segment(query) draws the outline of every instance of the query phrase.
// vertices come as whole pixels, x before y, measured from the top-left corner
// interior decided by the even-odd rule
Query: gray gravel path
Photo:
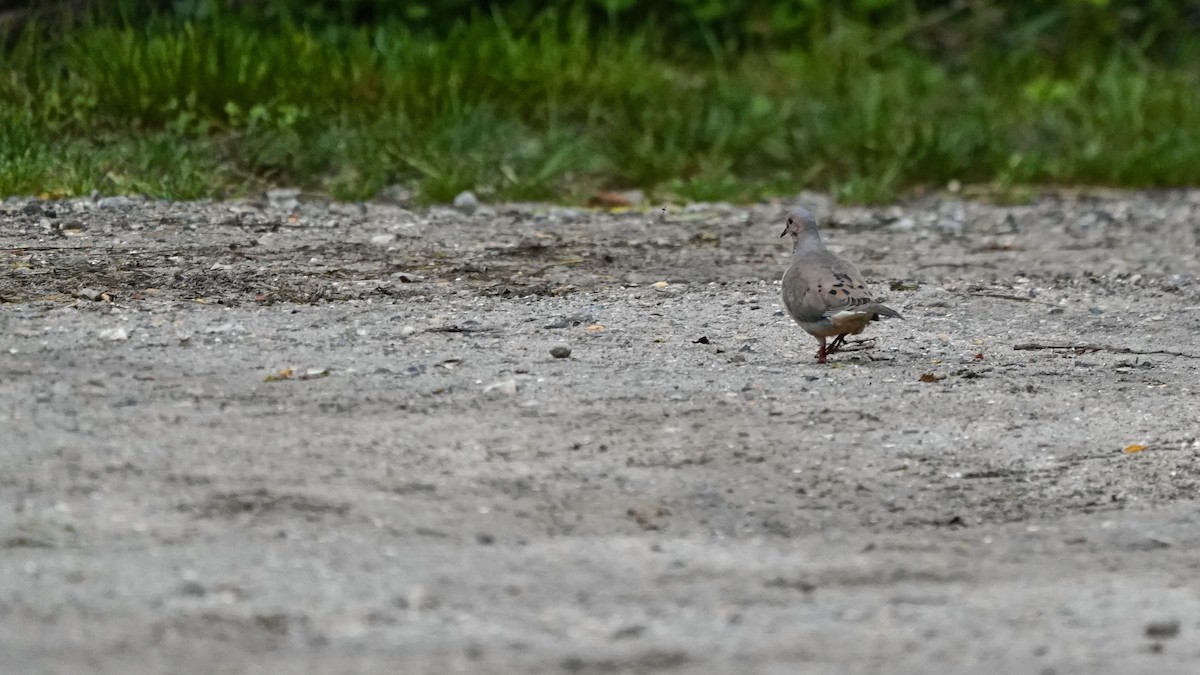
[[[473,673],[1200,673],[1200,424],[1196,399],[1200,366],[1200,192],[1120,193],[1078,192],[1011,206],[933,197],[885,208],[834,208],[820,194],[800,197],[823,218],[829,249],[854,261],[907,320],[872,324],[866,348],[814,364],[815,342],[782,313],[778,282],[790,253],[778,236],[785,204],[717,205],[613,214],[535,205],[483,206],[472,214],[294,198],[232,203],[8,199],[0,212],[0,672]]]

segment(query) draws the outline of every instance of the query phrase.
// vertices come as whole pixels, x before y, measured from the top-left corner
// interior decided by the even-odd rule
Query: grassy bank
[[[681,51],[661,28],[598,26],[586,13],[563,10],[512,27],[500,13],[478,14],[435,36],[392,20],[360,26],[308,26],[282,19],[270,25],[225,14],[184,21],[98,22],[58,33],[26,28],[6,49],[0,67],[0,194],[138,193],[175,198],[233,195],[272,185],[295,185],[349,199],[368,198],[390,184],[408,185],[425,201],[447,201],[460,190],[474,189],[486,199],[584,200],[598,188],[643,188],[659,198],[744,200],[808,188],[835,191],[848,201],[874,201],[952,180],[1003,186],[1044,183],[1168,186],[1200,183],[1200,71],[1144,57],[1137,49],[1092,50],[1085,56],[1049,56],[1036,50],[980,50],[958,59],[939,58],[895,39],[895,33],[851,21],[828,24],[790,45],[732,50],[719,44]]]

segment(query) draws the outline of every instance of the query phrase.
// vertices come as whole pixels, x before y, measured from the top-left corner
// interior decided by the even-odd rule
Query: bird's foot
[[[839,334],[825,350],[826,354],[832,354],[837,352],[844,345],[846,334]]]

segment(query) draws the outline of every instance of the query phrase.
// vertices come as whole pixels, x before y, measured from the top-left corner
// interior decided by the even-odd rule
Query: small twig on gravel
[[[851,352],[868,350],[874,348],[876,342],[876,338],[859,338],[857,339],[851,339],[844,342],[843,346],[838,349],[839,352]]]
[[[0,247],[0,251],[18,253],[26,251],[77,251],[88,250],[95,251],[100,247],[92,246],[33,246],[21,245],[23,246],[5,247]]]
[[[571,266],[583,263],[584,259],[568,259],[550,263],[529,272],[527,275],[531,277],[540,275],[550,269],[561,266]]]
[[[1027,297],[1015,295],[998,293],[977,292],[969,294],[975,297],[984,297],[1040,304],[1049,304]]]
[[[930,263],[917,266],[917,269],[926,269],[942,267],[955,268],[960,268],[971,267],[972,263],[948,262],[942,262],[940,263]]]
[[[1101,351],[1119,354],[1150,355],[1165,355],[1196,359],[1200,359],[1200,356],[1186,353],[1167,350],[1137,350],[1125,347],[1116,347],[1104,345],[1080,344],[1054,344],[1026,343],[1014,345],[1013,350],[1073,350],[1078,354]]]
[[[430,328],[425,332],[438,333],[462,333],[460,334],[493,332],[497,329],[490,327],[479,327],[455,325],[439,326]]]

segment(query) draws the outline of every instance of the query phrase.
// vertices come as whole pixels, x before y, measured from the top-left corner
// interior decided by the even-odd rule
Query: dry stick
[[[1032,303],[1037,304],[1051,304],[1027,297],[1009,294],[985,292],[977,292],[969,294],[974,297],[983,297],[1007,300]]]
[[[924,264],[917,266],[917,269],[927,269],[940,267],[959,268],[971,267],[973,263],[944,262],[939,263],[934,263]]]
[[[94,251],[102,248],[95,246],[35,246],[21,245],[23,246],[4,247],[0,247],[0,251],[18,253],[25,251],[85,251],[89,250]]]
[[[837,350],[841,352],[866,351],[874,347],[877,339],[871,336],[866,338],[860,338],[844,341],[842,346]]]
[[[1026,343],[1014,345],[1013,350],[1072,350],[1080,353],[1087,352],[1097,352],[1102,351],[1119,354],[1150,355],[1165,355],[1196,359],[1200,359],[1200,356],[1186,353],[1166,350],[1136,350],[1125,347],[1116,347],[1104,345],[1084,344],[1069,345],[1065,344]]]
[[[567,259],[544,265],[534,270],[527,275],[531,277],[538,276],[555,267],[576,265],[585,262],[583,259]]]

